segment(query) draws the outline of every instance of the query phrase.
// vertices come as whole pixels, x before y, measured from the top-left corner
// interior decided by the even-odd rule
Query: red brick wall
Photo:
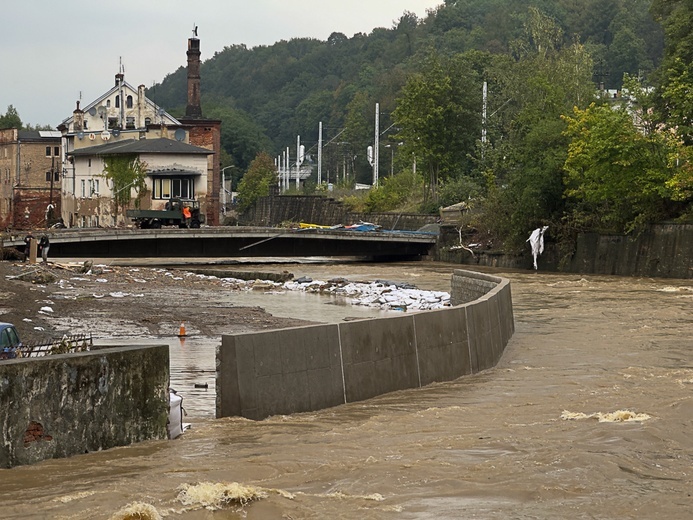
[[[221,146],[221,121],[215,120],[206,120],[184,119],[180,121],[185,125],[189,126],[190,144],[196,146],[208,149],[216,152],[208,157],[207,196],[205,203],[206,223],[211,226],[215,226],[219,225],[219,215],[220,211],[219,198],[221,185],[220,180],[220,166],[219,162]]]

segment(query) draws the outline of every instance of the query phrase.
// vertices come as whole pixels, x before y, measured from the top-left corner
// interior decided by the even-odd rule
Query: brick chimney
[[[74,130],[76,132],[82,131],[84,123],[84,112],[80,108],[80,101],[76,101],[76,108],[73,112]]]
[[[202,113],[200,99],[200,42],[198,38],[189,38],[188,43],[187,58],[188,62],[187,75],[187,98],[186,117],[193,118],[202,118]]]

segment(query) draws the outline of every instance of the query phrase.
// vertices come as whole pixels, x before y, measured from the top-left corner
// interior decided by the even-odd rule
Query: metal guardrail
[[[55,338],[46,342],[39,342],[22,345],[18,350],[18,357],[40,357],[48,355],[72,353],[92,350],[93,344],[93,339],[91,334],[80,334],[76,335],[65,335],[60,338]]]

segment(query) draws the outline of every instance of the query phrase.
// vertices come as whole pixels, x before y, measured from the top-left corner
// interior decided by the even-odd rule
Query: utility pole
[[[376,103],[375,108],[375,125],[374,154],[373,177],[373,187],[378,187],[379,161],[379,103]]]
[[[322,185],[322,158],[323,126],[322,121],[320,121],[319,124],[318,148],[318,186]]]
[[[285,186],[287,190],[290,188],[290,151],[288,146],[285,151]]]
[[[300,188],[300,174],[299,176],[301,163],[300,139],[300,135],[298,136],[297,137],[297,153],[296,158],[297,156],[296,163],[296,190],[298,191]]]

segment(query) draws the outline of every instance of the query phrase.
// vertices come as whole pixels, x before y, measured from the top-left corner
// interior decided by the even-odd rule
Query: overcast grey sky
[[[187,39],[191,36],[193,26],[197,24],[203,62],[228,45],[243,44],[252,47],[297,37],[311,37],[325,40],[332,32],[339,31],[350,37],[359,32],[369,33],[376,27],[390,28],[405,10],[424,18],[427,10],[441,4],[443,0],[123,0],[112,1],[84,0],[14,0],[3,2],[3,26],[0,34],[0,114],[5,114],[8,106],[13,104],[24,123],[57,125],[71,115],[81,94],[83,105],[92,101],[111,88],[122,57],[126,81],[135,87],[140,84],[150,86],[186,64]]]

